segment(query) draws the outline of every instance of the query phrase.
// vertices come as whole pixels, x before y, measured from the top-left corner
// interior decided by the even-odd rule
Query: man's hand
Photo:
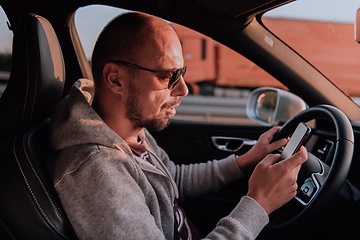
[[[291,157],[282,161],[278,162],[281,157],[279,154],[271,154],[264,158],[256,167],[249,181],[249,189],[247,195],[257,201],[263,208],[269,214],[289,201],[296,196],[297,186],[297,182],[298,173],[301,167],[301,164],[307,160],[307,152],[306,148],[302,146],[298,152]]]
[[[270,143],[272,140],[274,136],[281,127],[274,127],[269,130],[261,135],[258,140],[256,144],[246,153],[240,156],[236,157],[237,162],[241,170],[244,172],[251,169],[270,153],[285,146],[287,144],[288,140],[284,138],[272,143]]]

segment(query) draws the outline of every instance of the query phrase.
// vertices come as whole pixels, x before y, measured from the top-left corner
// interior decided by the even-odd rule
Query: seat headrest
[[[61,98],[64,87],[65,79],[65,67],[61,48],[54,30],[49,21],[42,17],[34,14],[26,14],[20,18],[14,29],[12,64],[11,72],[8,84],[0,100],[0,111],[2,116],[0,119],[0,136],[4,135],[15,134],[22,129],[32,126],[50,117],[54,109]]]

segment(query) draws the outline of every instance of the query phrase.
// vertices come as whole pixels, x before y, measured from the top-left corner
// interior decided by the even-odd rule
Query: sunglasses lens
[[[181,76],[185,77],[184,76],[186,71],[186,65],[185,67],[181,69],[177,69],[177,70],[173,72],[169,80],[169,85],[168,87],[171,91],[174,87],[175,88],[179,81]]]

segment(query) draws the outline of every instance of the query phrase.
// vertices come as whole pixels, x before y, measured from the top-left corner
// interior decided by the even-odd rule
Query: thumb
[[[301,146],[300,150],[289,158],[284,160],[283,161],[278,164],[280,164],[284,166],[288,169],[293,169],[297,167],[297,166],[301,166],[307,159],[307,151],[305,147],[303,146]]]

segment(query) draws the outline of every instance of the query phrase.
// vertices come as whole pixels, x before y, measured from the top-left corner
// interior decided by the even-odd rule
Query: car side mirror
[[[359,8],[356,13],[356,17],[354,27],[355,34],[355,38],[356,42],[360,43],[360,8]]]
[[[251,119],[263,125],[271,126],[272,125],[278,125],[282,123],[286,122],[298,113],[304,110],[309,106],[305,103],[302,99],[296,95],[286,91],[280,89],[267,87],[262,87],[252,91],[248,100],[246,110],[247,116]]]

